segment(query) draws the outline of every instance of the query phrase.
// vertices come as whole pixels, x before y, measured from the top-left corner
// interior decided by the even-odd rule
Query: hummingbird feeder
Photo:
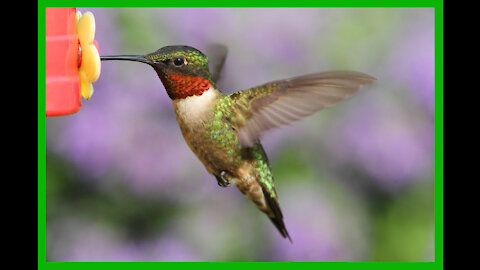
[[[82,104],[81,100],[81,96],[88,100],[93,93],[93,89],[92,82],[96,81],[100,74],[100,61],[98,43],[94,40],[95,28],[94,15],[90,12],[86,12],[83,16],[73,8],[46,8],[46,116],[58,116],[72,114],[80,110]]]

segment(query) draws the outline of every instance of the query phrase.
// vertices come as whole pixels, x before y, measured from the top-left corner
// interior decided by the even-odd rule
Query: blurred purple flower
[[[247,15],[253,19],[250,21],[256,25],[265,27],[247,28],[243,28],[244,36],[251,47],[258,47],[255,53],[271,61],[278,62],[289,63],[289,65],[297,65],[310,58],[305,52],[304,47],[317,37],[311,35],[313,28],[316,29],[322,25],[322,21],[312,25],[312,21],[320,15],[322,9],[280,8],[272,8],[270,9],[251,9],[244,11],[250,13]],[[305,42],[298,42],[300,40]]]
[[[204,261],[204,259],[201,259],[198,255],[193,252],[191,248],[181,241],[174,237],[168,236],[158,238],[155,242],[144,247],[147,252],[148,256],[145,261],[152,261],[175,262],[193,262]]]
[[[331,202],[322,194],[325,192],[313,185],[303,186],[297,184],[294,186],[290,186],[282,196],[282,208],[284,213],[286,225],[292,238],[293,243],[278,236],[278,232],[272,229],[273,247],[272,261],[347,261],[356,260],[363,255],[357,254],[353,246],[360,246],[364,249],[366,242],[366,238],[358,233],[362,230],[359,224],[353,224],[345,225],[345,214],[337,211],[332,207]],[[356,239],[356,243],[348,243],[348,239]],[[358,216],[355,219],[356,223],[360,220]],[[357,227],[355,230],[349,227]]]
[[[409,27],[401,37],[395,50],[393,50],[388,66],[392,76],[400,79],[408,85],[413,97],[419,100],[426,108],[429,113],[434,114],[435,82],[435,34],[433,25],[434,21],[434,12],[432,8],[431,12],[427,12],[417,20],[414,27]]]
[[[295,235],[293,245],[287,240],[281,239],[275,242],[275,253],[272,259],[275,261],[342,261],[342,256],[344,256],[346,251],[337,240],[335,228],[330,227],[330,225],[320,224],[319,220],[310,220],[305,217],[313,217],[310,215],[290,215],[288,225],[288,229],[291,235]],[[303,209],[303,213],[310,210]]]
[[[407,109],[399,107],[399,105],[381,97],[377,97],[374,102],[363,103],[358,107],[350,112],[348,116],[334,124],[327,134],[327,149],[343,163],[353,162],[359,166],[381,186],[387,190],[399,188],[409,183],[420,179],[433,168],[433,162],[434,132],[433,125],[423,119],[410,117]]]
[[[61,248],[54,249],[49,252],[50,260],[55,261],[135,261],[142,260],[142,252],[133,245],[126,245],[121,241],[119,236],[109,228],[102,226],[98,224],[88,223],[79,220],[71,221],[64,222],[61,227],[64,232],[64,235],[58,235],[55,241],[61,244]]]
[[[193,46],[205,45],[211,42],[217,42],[220,37],[226,33],[226,29],[232,29],[231,18],[235,11],[234,9],[222,8],[173,8],[169,9],[157,9],[157,13],[161,14],[160,18],[164,25],[171,25],[171,22],[176,20],[181,17],[183,22],[179,24],[175,24],[175,28],[172,32],[180,37],[184,42],[188,42],[195,45]]]
[[[172,236],[168,237],[159,237],[152,240],[136,241],[124,239],[115,231],[102,225],[94,223],[89,223],[79,220],[68,220],[61,226],[65,233],[56,239],[57,244],[61,244],[62,248],[53,249],[50,253],[50,261],[97,261],[120,262],[153,261],[202,261],[199,257],[193,253],[189,247],[180,240]]]

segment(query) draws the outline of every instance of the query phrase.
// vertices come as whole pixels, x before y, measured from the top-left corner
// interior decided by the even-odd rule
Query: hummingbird
[[[267,131],[294,122],[332,105],[353,95],[360,87],[368,85],[375,81],[373,77],[363,73],[350,71],[329,71],[269,82],[262,85],[228,94],[221,92],[216,85],[217,73],[211,74],[209,67],[209,59],[204,53],[190,46],[176,45],[163,47],[154,52],[143,55],[120,55],[102,56],[100,60],[119,60],[140,62],[151,66],[156,72],[172,102],[174,112],[182,134],[188,146],[203,164],[208,172],[214,176],[219,186],[226,187],[232,184],[260,210],[268,216],[283,237],[292,241],[285,225],[269,161],[259,138]]]

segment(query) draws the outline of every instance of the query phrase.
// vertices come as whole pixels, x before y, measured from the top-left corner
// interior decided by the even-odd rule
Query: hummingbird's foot
[[[227,175],[226,171],[222,171],[219,176],[216,176],[217,181],[218,185],[222,187],[226,187],[230,185],[230,182],[226,179],[226,175]]]

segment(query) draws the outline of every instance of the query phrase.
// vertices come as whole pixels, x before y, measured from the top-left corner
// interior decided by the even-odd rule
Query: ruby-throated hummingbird
[[[167,46],[147,55],[127,55],[103,56],[100,60],[124,60],[141,62],[150,65],[157,73],[172,101],[175,114],[182,133],[187,144],[204,165],[209,173],[215,176],[219,185],[225,187],[232,183],[250,200],[269,217],[284,238],[291,239],[284,223],[269,161],[259,139],[262,133],[273,128],[291,123],[353,95],[362,86],[370,84],[376,79],[360,72],[338,71],[318,73],[272,82],[226,95],[217,88],[209,69],[208,57],[198,50],[188,46]]]

